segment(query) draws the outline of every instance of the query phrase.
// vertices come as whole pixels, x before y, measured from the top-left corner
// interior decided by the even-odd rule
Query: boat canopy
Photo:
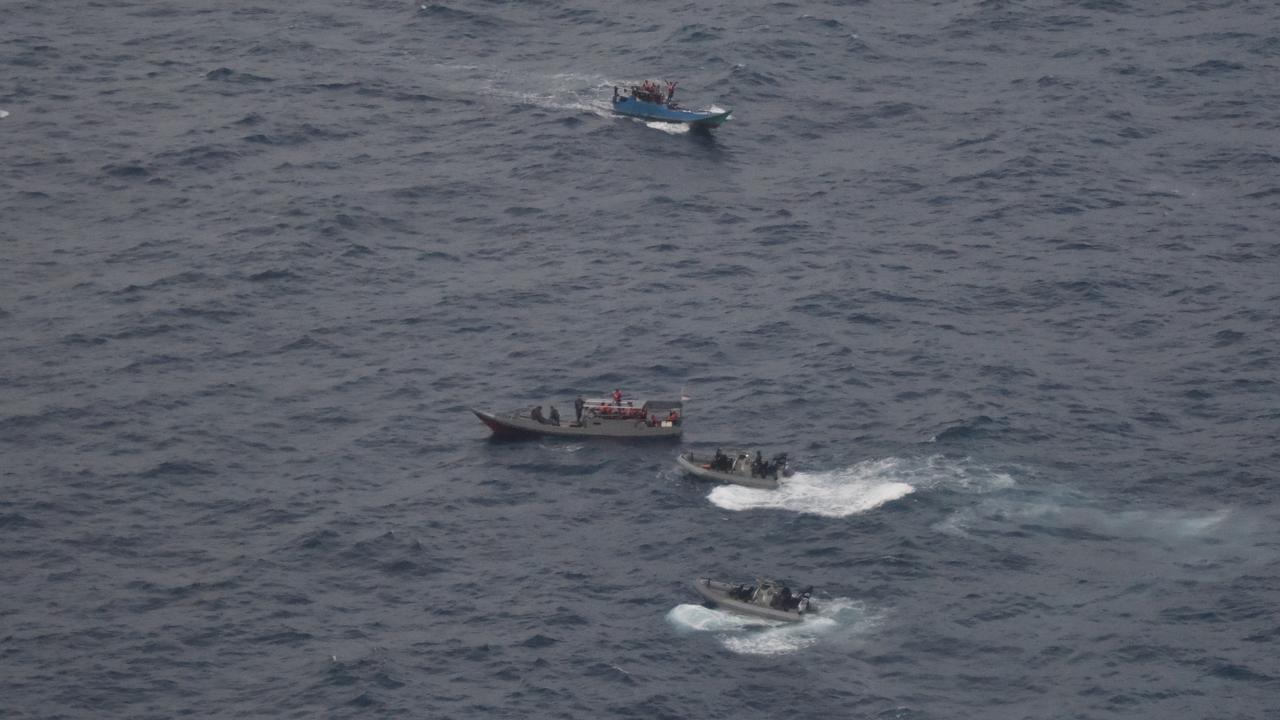
[[[650,400],[643,403],[643,407],[646,412],[653,413],[668,412],[671,410],[682,410],[683,404],[681,400]]]
[[[682,400],[648,400],[624,399],[619,403],[615,403],[612,398],[584,398],[584,408],[602,408],[606,407],[614,409],[621,408],[636,408],[654,412],[666,412],[673,409],[682,410]]]
[[[656,418],[665,425],[671,423],[677,423],[682,410],[682,403],[678,400],[650,400],[626,399],[616,402],[610,398],[583,399],[584,411],[593,416],[606,418],[643,420]],[[675,417],[671,417],[674,412]]]

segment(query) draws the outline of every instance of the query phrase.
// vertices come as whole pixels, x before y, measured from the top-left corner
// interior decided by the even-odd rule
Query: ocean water
[[[1064,0],[581,3],[568,1],[201,3],[129,0],[69,4],[17,0],[0,7],[0,699],[0,716],[18,718],[180,717],[665,718],[1263,718],[1280,716],[1280,510],[1273,498],[1280,469],[1280,149],[1280,5],[1232,0],[1176,3]],[[496,442],[467,409],[555,404],[618,387],[631,394],[688,395],[684,443]],[[815,585],[816,614],[798,626],[772,626],[699,606],[689,583],[698,576]],[[679,448],[788,451],[799,473],[774,492],[705,485],[675,471]],[[611,88],[649,78],[678,80],[683,104],[733,109],[733,120],[709,134],[611,116]]]

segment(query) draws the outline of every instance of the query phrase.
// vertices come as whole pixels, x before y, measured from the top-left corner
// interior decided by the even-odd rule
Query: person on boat
[[[667,419],[674,426],[680,424],[680,419],[678,411],[672,408]]]
[[[778,479],[780,463],[777,455],[775,457],[768,461],[764,461],[762,465],[762,476],[771,476],[774,480]]]
[[[576,416],[576,422],[580,425],[582,422],[582,415],[585,404],[584,399],[579,395],[575,400],[574,404]]]
[[[557,410],[553,404],[550,408],[550,421],[552,425],[559,426],[560,424],[560,416]]]
[[[661,104],[663,100],[662,92],[657,83],[651,80],[645,80],[639,88],[633,88],[633,95],[636,99],[648,102]]]
[[[717,448],[711,465],[711,469],[719,471],[725,471],[725,462],[727,459],[720,448]]]
[[[761,451],[758,450],[755,458],[752,463],[751,470],[753,477],[757,476],[764,477],[765,471],[765,463],[763,459]]]
[[[544,425],[546,422],[542,412],[541,406],[534,406],[530,412],[530,417],[537,422]]]
[[[793,598],[789,587],[784,586],[780,592],[775,596],[775,600],[778,609],[789,610],[792,608],[792,602]]]
[[[801,592],[797,599],[796,605],[796,609],[801,612],[807,612],[810,608],[811,598],[814,588],[811,584],[810,586],[803,590]]]
[[[615,388],[615,390],[613,393],[613,399],[615,404],[620,406],[622,403],[623,392],[619,389]]]

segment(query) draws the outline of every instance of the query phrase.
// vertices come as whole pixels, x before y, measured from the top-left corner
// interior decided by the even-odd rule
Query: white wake
[[[745,617],[724,611],[691,604],[678,605],[667,613],[667,621],[681,633],[711,633],[724,648],[737,654],[770,656],[791,654],[825,641],[830,642],[864,634],[880,622],[880,618],[867,610],[861,603],[845,598],[815,600],[816,612],[798,624]]]
[[[733,485],[717,486],[708,497],[712,503],[727,510],[736,511],[771,509],[839,518],[869,511],[923,489],[943,487],[982,492],[1014,486],[1012,476],[971,463],[967,460],[932,456],[913,459],[891,458],[864,461],[840,470],[813,472],[800,472],[782,481],[777,490],[762,490]]]

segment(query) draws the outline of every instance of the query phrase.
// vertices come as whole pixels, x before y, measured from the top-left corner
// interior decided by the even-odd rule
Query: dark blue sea
[[[742,2],[392,1],[7,0],[0,12],[0,718],[760,718],[1253,720],[1280,716],[1280,5],[1252,0],[1027,0]],[[682,442],[494,441],[469,408],[558,407],[617,388],[632,396],[688,397]],[[696,577],[815,585],[815,613],[798,626],[754,622],[699,605]],[[798,473],[775,492],[705,484],[677,472],[676,454],[723,446],[789,453]],[[612,87],[672,79],[685,106],[733,109],[732,121],[708,134],[611,115]]]

